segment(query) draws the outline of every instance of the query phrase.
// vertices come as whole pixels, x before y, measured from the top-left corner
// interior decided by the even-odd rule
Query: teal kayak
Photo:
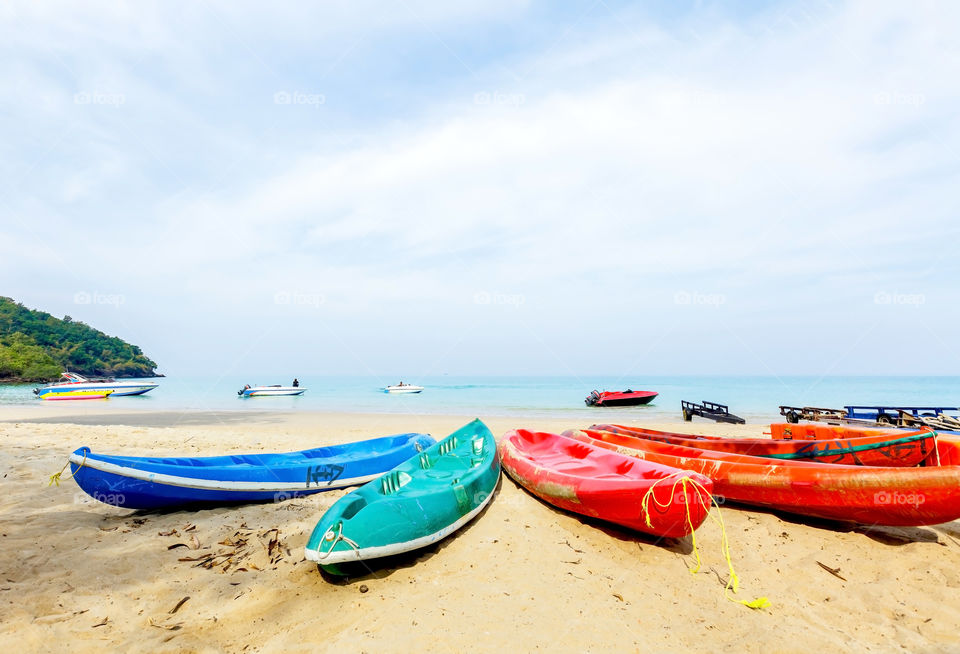
[[[346,574],[338,565],[400,554],[436,543],[456,531],[479,513],[491,500],[500,476],[500,465],[494,436],[482,421],[474,420],[429,448],[334,503],[319,520],[306,545],[305,556],[331,574]]]

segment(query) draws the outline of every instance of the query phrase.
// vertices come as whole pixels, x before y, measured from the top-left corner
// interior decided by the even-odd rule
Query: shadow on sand
[[[757,506],[741,504],[727,501],[723,507],[746,513],[768,514],[775,517],[786,523],[811,527],[837,533],[859,533],[877,542],[889,545],[903,545],[911,543],[938,543],[939,539],[937,532],[929,527],[900,527],[876,525],[867,525],[836,521],[778,511]]]

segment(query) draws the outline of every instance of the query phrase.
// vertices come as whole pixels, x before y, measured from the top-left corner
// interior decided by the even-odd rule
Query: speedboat
[[[294,396],[303,394],[308,389],[301,387],[276,385],[262,386],[255,386],[245,385],[245,387],[238,392],[238,396],[243,398],[250,397],[283,396]]]
[[[118,381],[113,379],[89,380],[79,374],[70,372],[63,372],[60,381],[41,388],[34,389],[34,393],[43,399],[92,399],[108,395],[112,397],[140,395],[156,388],[160,384],[144,381]]]
[[[408,393],[407,394],[423,392],[424,387],[420,386],[401,382],[400,384],[388,386],[382,390],[387,393],[398,394]]]
[[[599,392],[595,390],[584,400],[587,406],[605,407],[612,406],[627,406],[644,405],[649,403],[658,396],[658,393],[651,391],[635,391],[628,389],[624,391],[611,392],[607,391]]]

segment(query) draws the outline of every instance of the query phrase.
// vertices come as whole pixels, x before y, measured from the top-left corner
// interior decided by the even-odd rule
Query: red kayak
[[[960,443],[937,439],[937,465],[917,468],[901,468],[830,465],[799,461],[776,461],[759,457],[731,454],[656,442],[622,434],[591,430],[579,431],[571,430],[563,434],[572,438],[650,462],[693,471],[713,479],[715,493],[729,500],[807,516],[872,525],[901,526],[917,526],[944,523],[960,518]]]
[[[635,391],[628,389],[629,390],[612,392],[607,391],[599,392],[595,390],[585,399],[585,404],[589,406],[605,407],[614,406],[627,406],[644,405],[649,403],[658,396],[658,393],[650,391]]]
[[[678,538],[687,535],[705,520],[709,512],[713,483],[701,475],[619,454],[591,444],[576,441],[556,434],[516,430],[507,433],[500,442],[498,448],[503,469],[520,485],[534,495],[555,506],[584,515],[601,519],[656,536]]]
[[[936,437],[932,430],[905,432],[876,431],[875,435],[815,441],[809,440],[773,440],[766,438],[735,439],[674,433],[621,425],[600,424],[591,426],[590,429],[638,437],[648,440],[735,454],[756,456],[784,460],[803,460],[824,463],[867,466],[910,467],[934,462]]]

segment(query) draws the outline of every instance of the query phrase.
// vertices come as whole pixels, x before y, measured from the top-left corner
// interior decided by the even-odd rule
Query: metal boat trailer
[[[845,420],[847,415],[845,410],[811,407],[801,407],[779,406],[780,414],[784,416],[787,422],[793,424],[797,424],[802,420],[818,422],[826,422],[830,424],[840,424]]]
[[[843,410],[806,407],[779,406],[780,412],[785,418],[787,422],[795,424],[802,420],[832,424],[851,424],[874,427],[906,427],[927,426],[942,430],[955,431],[960,430],[960,418],[946,414],[960,410],[955,407],[911,407],[848,405]]]
[[[697,416],[713,420],[717,422],[733,424],[745,424],[745,419],[730,413],[727,405],[704,401],[700,404],[686,401],[681,402],[683,418],[686,421],[692,421],[693,417]]]

